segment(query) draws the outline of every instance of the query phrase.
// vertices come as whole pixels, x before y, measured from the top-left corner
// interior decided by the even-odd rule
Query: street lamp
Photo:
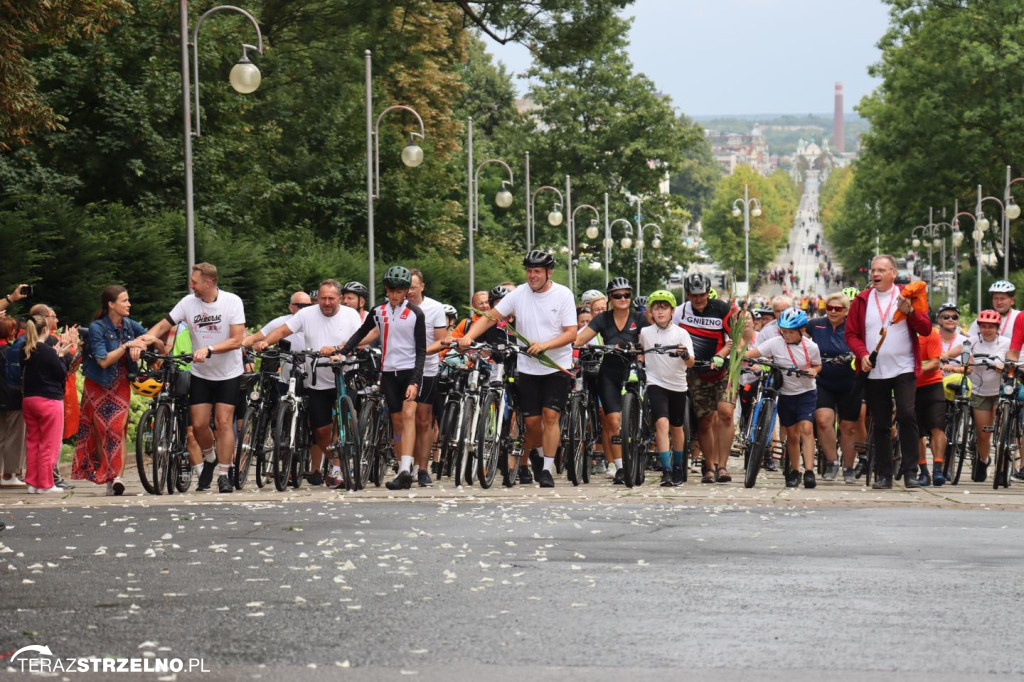
[[[216,12],[227,11],[240,13],[248,19],[256,31],[257,45],[242,43],[242,57],[231,70],[229,80],[233,88],[241,94],[247,94],[257,90],[261,79],[259,69],[247,59],[249,49],[263,54],[262,35],[257,22],[251,14],[237,7],[225,5],[212,8],[201,15],[194,27],[191,44],[188,40],[188,0],[180,0],[180,36],[182,67],[182,82],[184,142],[185,186],[188,273],[186,277],[187,281],[195,261],[194,198],[193,178],[192,135],[201,136],[201,114],[199,96],[198,47],[198,33],[200,27],[207,17]],[[191,59],[194,70],[195,132],[192,131],[192,114],[189,90],[193,88],[189,72],[189,45],[193,50]]]
[[[923,241],[917,236],[920,232],[920,236],[927,240],[929,267],[930,267],[928,288],[929,300],[934,290],[934,279],[933,246],[945,243],[940,239],[941,229],[941,224],[934,223],[933,218],[933,208],[929,207],[929,222],[925,225],[919,225],[912,228],[911,233],[913,247],[917,249]]]
[[[570,216],[570,255],[569,259],[570,277],[570,282],[575,286],[575,270],[574,259],[578,257],[578,252],[576,234],[576,214],[581,209],[587,209],[593,212],[594,216],[591,224],[586,231],[587,236],[592,239],[597,237],[599,233],[597,224],[600,220],[600,212],[594,206],[587,204],[582,204],[575,207]]]
[[[643,252],[645,245],[644,235],[646,230],[650,228],[655,228],[655,236],[651,241],[651,247],[656,249],[660,248],[663,237],[660,226],[654,223],[649,223],[645,225],[638,225],[636,245],[636,290],[638,295],[642,295],[640,284],[641,265],[643,260]],[[629,241],[624,238],[624,242]],[[627,245],[623,248],[629,248]]]
[[[512,205],[513,199],[512,195],[505,187],[513,185],[513,172],[507,163],[499,159],[487,159],[478,165],[471,180],[470,201],[471,224],[468,237],[469,259],[469,283],[470,305],[475,291],[475,241],[474,234],[479,228],[479,175],[482,168],[489,164],[497,164],[503,166],[507,172],[509,180],[502,180],[502,189],[495,195],[495,202],[500,208],[505,209]],[[469,155],[472,160],[472,146],[470,141]]]
[[[423,150],[416,142],[417,138],[421,140],[425,138],[425,129],[422,118],[413,108],[403,105],[394,105],[387,108],[377,117],[375,125],[373,117],[372,74],[372,54],[370,50],[365,50],[365,89],[367,164],[367,227],[368,249],[368,283],[371,306],[376,304],[375,289],[375,249],[374,226],[374,200],[380,196],[379,177],[379,133],[380,123],[384,116],[394,110],[402,110],[412,113],[419,123],[420,133],[410,132],[410,143],[401,151],[401,161],[406,167],[415,168],[422,164],[424,157]]]
[[[758,199],[749,197],[749,187],[747,183],[744,186],[744,195],[742,199],[738,198],[733,202],[732,216],[738,218],[742,214],[744,222],[745,246],[745,276],[747,291],[746,295],[750,296],[749,265],[749,246],[750,224],[750,216],[759,217],[761,214],[761,206]]]
[[[622,249],[626,250],[630,248],[632,244],[631,238],[633,231],[631,222],[625,219],[620,218],[613,221],[609,224],[606,218],[605,233],[605,237],[603,243],[605,254],[605,285],[606,289],[610,280],[609,275],[609,267],[611,255],[611,250],[614,245],[612,237],[612,229],[617,224],[622,223],[627,236],[622,239],[620,245]]]
[[[553,205],[547,216],[547,221],[550,226],[557,227],[561,225],[563,221],[563,215],[560,210],[564,204],[563,196],[560,190],[552,186],[545,185],[535,189],[530,199],[529,212],[531,216],[534,214],[537,195],[543,191],[547,191],[554,192],[558,198],[558,202]],[[536,236],[537,235],[533,234],[531,236],[535,242]]]
[[[975,226],[971,234],[975,246],[977,287],[977,304],[976,313],[981,311],[982,301],[982,275],[981,242],[983,233],[978,224],[978,220],[976,215],[965,211],[961,212],[956,210],[959,204],[955,204],[955,212],[952,221],[955,230],[963,236],[963,232],[959,228],[959,221],[960,217],[967,217],[971,218]],[[954,248],[959,245],[954,241]]]
[[[1011,166],[1006,165],[1006,181],[1004,192],[1003,231],[1004,279],[1009,279],[1010,241],[1010,221],[1018,218],[1021,214],[1021,208],[1014,200],[1014,198],[1010,192],[1012,185],[1016,184],[1020,182],[1024,182],[1024,178],[1011,178],[1012,174]]]

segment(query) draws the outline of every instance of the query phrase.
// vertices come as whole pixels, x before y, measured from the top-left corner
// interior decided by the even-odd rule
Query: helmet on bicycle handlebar
[[[993,324],[998,325],[1003,321],[1000,315],[996,310],[989,309],[980,312],[976,320],[977,324]]]
[[[647,302],[647,307],[652,308],[657,303],[662,302],[667,303],[674,309],[677,305],[675,297],[671,291],[665,290],[656,290],[649,295]]]
[[[807,325],[808,321],[808,317],[806,312],[796,307],[790,307],[783,311],[779,318],[778,325],[780,329],[799,329]]]
[[[402,266],[391,266],[385,273],[383,279],[384,286],[388,288],[397,289],[410,288],[412,283],[412,276],[410,271],[406,268]]]
[[[163,387],[163,383],[155,378],[151,376],[140,374],[136,379],[130,382],[131,390],[138,395],[145,398],[155,398],[161,391]]]

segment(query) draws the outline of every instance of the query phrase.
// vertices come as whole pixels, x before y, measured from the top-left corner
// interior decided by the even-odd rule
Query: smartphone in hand
[[[22,285],[19,290],[20,295],[28,297],[33,295],[33,285]]]

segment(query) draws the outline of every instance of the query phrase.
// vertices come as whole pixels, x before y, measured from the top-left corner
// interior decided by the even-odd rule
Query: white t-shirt
[[[941,352],[945,354],[952,350],[956,350],[958,348],[962,348],[964,342],[969,340],[967,336],[958,331],[956,333],[952,340],[948,342],[942,338],[942,332],[939,330]],[[961,351],[957,351],[956,355],[948,357],[948,365],[953,366],[961,366]]]
[[[879,350],[875,365],[868,375],[868,379],[889,379],[909,372],[914,374],[914,350],[907,325],[907,320],[903,318],[900,322],[889,325],[886,332],[886,338]],[[870,354],[878,344],[883,326],[883,316],[886,321],[891,320],[897,309],[895,300],[899,293],[898,287],[894,285],[888,291],[880,294],[876,289],[870,291],[867,298],[865,320],[865,343]]]
[[[999,370],[979,366],[973,367],[971,377],[973,394],[980,396],[991,396],[998,395],[1001,379]],[[1009,348],[1009,340],[1003,336],[997,336],[993,342],[987,342],[979,338],[972,344],[972,362],[976,362],[982,359],[987,359],[1001,362],[1005,360],[1006,353]]]
[[[806,370],[813,366],[821,365],[821,359],[819,347],[810,339],[803,336],[797,344],[787,344],[783,337],[777,336],[755,346],[762,357],[770,358],[776,363],[784,367],[796,367],[802,370]],[[816,382],[814,377],[784,374],[782,386],[779,392],[783,395],[797,395],[816,389]]]
[[[435,333],[438,327],[443,330],[447,328],[447,320],[442,304],[431,298],[424,296],[422,302],[418,305],[425,317],[426,339],[428,347],[435,342]],[[432,377],[437,375],[439,371],[439,354],[426,354],[423,372],[423,377]]]
[[[187,323],[192,343],[193,350],[209,347],[230,338],[230,325],[245,325],[244,307],[241,299],[237,295],[218,289],[217,298],[208,304],[194,294],[190,294],[181,299],[168,315],[175,325],[183,321]],[[202,380],[220,381],[234,378],[243,374],[242,353],[240,348],[228,352],[216,353],[201,363],[192,363],[192,374]]]
[[[525,283],[519,286],[500,301],[495,307],[502,316],[515,315],[514,328],[532,342],[543,342],[559,336],[563,331],[563,327],[577,327],[574,296],[568,288],[552,281],[550,288],[542,293],[536,293]],[[522,353],[518,360],[518,370],[524,374],[545,375],[558,371]],[[568,369],[572,362],[572,342],[561,347],[548,349],[547,355],[562,368]]]
[[[752,345],[756,347],[772,338],[781,338],[781,333],[779,329],[777,320],[772,320],[772,321],[762,327],[762,328],[757,334]]]
[[[687,391],[686,373],[687,368],[685,359],[660,353],[652,353],[644,356],[648,384],[657,386],[672,391]],[[694,350],[692,340],[688,332],[673,323],[663,329],[656,324],[652,324],[641,329],[639,337],[642,348],[646,350],[659,346],[679,345],[686,347],[690,357],[694,357]]]
[[[1016,319],[1020,311],[1012,308],[1005,316],[1001,316],[1002,320],[999,326],[999,335],[1008,339],[1011,339]],[[980,330],[976,320],[969,326],[968,335],[973,342],[980,339]]]
[[[292,314],[286,314],[276,318],[262,327],[261,332],[265,337],[282,325],[287,323],[291,318]],[[290,360],[282,358],[280,365],[279,381],[288,382],[292,366]],[[293,349],[301,349],[303,342],[303,337],[299,334],[292,334],[282,339],[288,341]]]
[[[311,350],[318,351],[325,346],[338,346],[347,342],[360,327],[359,313],[353,309],[346,306],[340,306],[336,314],[330,317],[324,316],[318,304],[301,309],[287,321],[288,326],[301,340],[297,347],[293,345],[294,350]],[[306,382],[306,386],[314,390],[332,390],[335,386],[334,373],[330,367],[318,366],[315,386],[310,375]],[[307,373],[311,369],[312,361],[307,361]]]

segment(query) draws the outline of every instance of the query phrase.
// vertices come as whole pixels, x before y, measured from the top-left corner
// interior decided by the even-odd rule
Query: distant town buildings
[[[731,133],[726,133],[714,130],[706,130],[705,134],[711,145],[714,157],[721,165],[725,173],[729,175],[733,174],[738,166],[746,165],[765,175],[769,175],[777,166],[778,159],[771,156],[762,126],[756,123],[749,134]]]

